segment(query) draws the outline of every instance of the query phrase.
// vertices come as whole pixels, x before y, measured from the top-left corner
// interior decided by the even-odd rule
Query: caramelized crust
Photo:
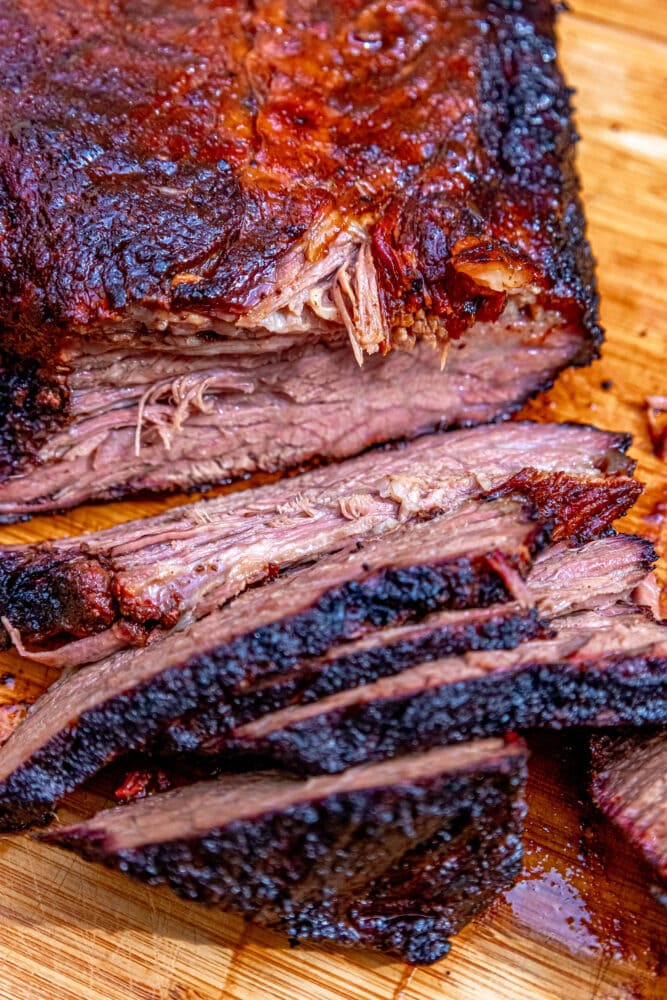
[[[624,515],[634,504],[641,494],[643,488],[640,482],[623,474],[613,473],[603,477],[584,480],[565,471],[548,472],[525,468],[509,479],[499,490],[493,492],[491,496],[524,496],[533,504],[543,518],[553,524],[552,540],[556,542],[568,538],[583,542],[609,531],[613,520]]]

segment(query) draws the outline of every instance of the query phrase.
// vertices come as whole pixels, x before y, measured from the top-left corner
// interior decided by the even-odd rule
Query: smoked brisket
[[[179,508],[93,534],[34,546],[7,546],[0,551],[0,621],[7,621],[26,655],[57,647],[63,667],[99,658],[128,644],[142,644],[164,631],[204,616],[251,585],[358,540],[384,535],[409,522],[456,510],[465,500],[489,493],[528,497],[544,520],[552,523],[554,540],[573,535],[583,538],[603,531],[635,501],[641,486],[631,478],[633,464],[625,455],[626,437],[582,426],[523,423],[463,430],[421,439],[400,449],[379,451],[272,484]]]
[[[598,351],[597,295],[574,167],[570,96],[556,61],[553,5],[547,0],[502,4],[473,0],[307,5],[302,0],[189,4],[146,0],[107,8],[90,0],[64,0],[55,12],[47,0],[8,0],[0,13],[0,57],[7,83],[0,95],[0,215],[4,224],[0,262],[0,516],[7,519],[131,492],[192,487],[355,453],[372,444],[443,427],[506,417],[568,365],[587,363]]]
[[[214,782],[199,783],[100,814],[75,827],[51,830],[42,835],[46,840],[153,885],[167,884],[184,898],[231,910],[288,935],[291,940],[329,941],[372,948],[416,964],[429,964],[448,953],[448,940],[503,889],[510,887],[520,870],[526,752],[521,744],[491,740],[351,770],[339,776],[300,781],[276,773],[226,776]]]
[[[414,525],[352,552],[334,556],[243,594],[220,611],[145,648],[127,650],[68,675],[46,693],[0,751],[0,827],[9,828],[46,820],[58,799],[122,753],[165,743],[218,756],[238,722],[234,711],[251,711],[257,692],[266,681],[278,682],[266,695],[278,706],[288,703],[295,674],[313,675],[317,684],[358,683],[364,662],[380,677],[393,669],[394,659],[386,647],[408,643],[395,662],[397,668],[430,647],[433,656],[471,641],[471,648],[484,648],[484,630],[466,629],[465,619],[431,620],[431,634],[418,629],[376,636],[375,651],[365,658],[358,646],[334,653],[322,670],[323,656],[336,647],[442,609],[464,610],[514,599],[525,607],[496,608],[497,626],[485,635],[500,647],[538,632],[540,622],[533,607],[543,588],[544,574],[538,574],[536,600],[530,599],[529,552],[540,540],[539,528],[523,520],[507,499],[473,504],[475,517],[463,510],[449,518]],[[611,538],[589,543],[583,550],[606,543],[618,552],[618,571],[596,563],[601,606],[625,599],[646,573],[650,545],[631,538],[629,554]],[[583,570],[591,563],[586,553],[572,566],[570,551],[561,544],[561,557],[547,569],[547,577],[561,578],[556,610],[595,606],[596,600]],[[651,678],[638,674],[637,697],[645,696]],[[446,543],[442,523],[459,524]],[[463,517],[469,517],[469,538],[463,532]],[[492,552],[485,548],[484,529],[492,542]],[[504,720],[497,718],[495,731],[503,730]]]
[[[230,745],[218,737],[227,735],[233,722],[237,727],[255,720],[276,712],[277,729],[281,728],[279,709],[285,708],[284,724],[291,729],[292,716],[300,717],[298,706],[307,706],[315,719],[323,712],[324,732],[328,728],[330,696],[341,692],[352,706],[356,698],[363,699],[363,692],[356,694],[350,689],[402,672],[423,663],[479,650],[511,650],[526,640],[548,633],[549,619],[560,624],[564,617],[580,611],[603,610],[622,602],[627,603],[642,585],[653,565],[656,555],[650,542],[634,537],[619,535],[594,541],[578,549],[559,544],[538,555],[524,585],[521,604],[508,603],[483,609],[435,612],[416,622],[385,628],[328,650],[325,655],[301,662],[287,672],[268,673],[255,683],[235,693],[223,719],[216,708],[199,711],[169,727],[154,746],[162,753],[218,753]],[[501,731],[506,719],[498,720]],[[498,683],[507,684],[503,676]]]
[[[500,424],[569,366],[587,364],[599,353],[598,297],[578,189],[570,93],[558,68],[551,0],[412,0],[321,4],[294,0],[174,0],[105,4],[90,0],[6,0],[0,17],[0,349],[0,522],[144,491],[193,490],[293,468],[301,474],[81,537],[0,550],[0,646],[65,670],[0,748],[0,831],[47,823],[62,798],[113,761],[136,750],[185,770],[187,785],[40,836],[85,857],[303,940],[362,945],[423,965],[446,955],[449,938],[512,882],[520,867],[526,750],[516,731],[531,727],[667,725],[667,626],[652,615],[652,545],[611,528],[639,496],[625,436],[572,425]],[[602,737],[594,745],[594,796],[667,881],[664,735]]]

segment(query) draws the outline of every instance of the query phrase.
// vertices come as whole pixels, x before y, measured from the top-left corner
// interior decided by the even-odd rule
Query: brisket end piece
[[[238,0],[223,7],[201,0],[184,12],[177,0],[161,4],[159,25],[148,0],[107,10],[91,0],[64,0],[55,16],[46,0],[10,0],[1,14],[0,59],[8,80],[0,104],[0,204],[5,221],[0,268],[2,383],[0,408],[12,411],[0,437],[0,515],[8,519],[130,492],[199,486],[323,458],[343,457],[379,441],[506,416],[570,364],[586,364],[598,351],[597,295],[574,169],[570,98],[556,61],[553,6],[548,0],[503,4],[474,0],[328,5],[316,9],[292,0],[280,8]],[[414,345],[402,358],[381,356]],[[444,376],[437,369],[450,347]]]
[[[448,952],[448,939],[513,882],[520,868],[526,753],[522,743],[492,740],[346,771],[343,775],[298,781],[279,774],[249,774],[196,784],[105,812],[78,826],[48,831],[41,838],[153,885],[166,884],[186,899],[231,910],[288,935],[293,940],[329,941],[379,950],[415,964],[430,964]]]
[[[189,713],[217,707],[217,725],[226,731],[230,693],[257,682],[263,675],[290,670],[299,660],[322,655],[332,645],[442,608],[461,609],[508,601],[530,567],[531,557],[546,541],[549,533],[518,504],[507,499],[471,502],[452,515],[408,526],[381,539],[342,552],[242,594],[223,609],[142,649],[128,649],[65,677],[45,694],[0,752],[0,828],[8,829],[45,821],[58,800],[120,754],[145,747],[165,727]]]
[[[543,517],[554,525],[553,541],[571,538],[583,542],[593,539],[608,530],[612,522],[626,513],[638,499],[642,491],[642,485],[636,480],[629,481],[626,475],[620,473],[586,480],[565,471],[538,472],[534,469],[524,469],[509,479],[494,495],[523,495],[540,511]]]
[[[237,728],[230,741],[219,740],[211,749],[226,759],[230,753],[296,769],[297,773],[336,772],[355,765],[444,744],[533,727],[652,725],[667,724],[667,626],[655,622],[646,614],[620,605],[600,611],[581,612],[556,620],[553,638],[529,640],[513,650],[499,650],[428,662],[352,690],[341,692],[319,702],[287,708]]]
[[[211,612],[247,587],[294,565],[317,558],[360,538],[390,533],[408,522],[454,511],[463,501],[495,490],[497,495],[526,497],[544,521],[554,524],[554,538],[602,532],[632,504],[641,486],[631,478],[633,463],[624,455],[625,438],[592,428],[521,423],[463,430],[421,439],[402,448],[366,454],[340,465],[314,470],[292,479],[172,510],[160,515],[83,536],[35,546],[6,546],[0,553],[0,618],[8,621],[24,654],[57,649],[62,666],[77,664],[132,643],[140,644],[155,634]],[[94,643],[77,641],[96,635]]]
[[[592,795],[597,805],[606,817],[612,821],[627,839],[644,857],[655,872],[659,884],[658,895],[667,903],[667,734],[663,731],[647,732],[626,732],[619,734],[601,734],[591,737]]]

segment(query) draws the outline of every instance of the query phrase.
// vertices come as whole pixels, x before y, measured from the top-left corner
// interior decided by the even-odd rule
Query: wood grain
[[[591,0],[570,0],[568,6],[578,18],[597,21],[603,24],[615,26],[626,32],[644,34],[647,38],[667,40],[667,22],[663,3],[649,3],[642,0]]]
[[[153,891],[21,837],[0,837],[0,1000],[319,1000],[563,1000],[569,998],[656,1000],[667,996],[667,916],[646,892],[646,873],[612,832],[592,818],[584,800],[584,759],[580,745],[564,746],[544,737],[532,769],[527,844],[527,872],[516,888],[459,936],[448,959],[429,969],[412,970],[398,963],[333,949],[289,948],[273,935],[229,917],[184,904],[165,891]],[[622,526],[631,531],[649,531],[667,551],[667,527],[647,519],[660,498],[667,500],[667,469],[651,452],[644,405],[647,393],[667,393],[667,78],[667,2],[573,0],[574,13],[562,18],[563,63],[577,90],[578,123],[583,136],[580,157],[591,236],[598,259],[607,342],[602,360],[586,371],[567,373],[549,395],[525,410],[544,419],[573,419],[630,431],[646,493]],[[164,508],[165,501],[132,501],[93,507],[0,530],[0,542],[25,541],[94,529]],[[13,686],[0,683],[0,704],[33,700],[50,679],[48,672],[0,656],[0,670],[17,674]],[[90,812],[102,803],[101,792],[87,790],[61,811],[63,820]]]

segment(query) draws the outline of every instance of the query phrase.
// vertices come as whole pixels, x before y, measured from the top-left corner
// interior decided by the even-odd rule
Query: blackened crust
[[[510,649],[542,632],[543,628],[535,608],[520,610],[515,608],[507,611],[503,610],[481,620],[437,628],[420,637],[362,649],[357,652],[300,664],[294,672],[261,682],[254,689],[240,691],[230,700],[227,727],[239,725],[291,704],[305,704],[400,671],[420,662],[474,650]],[[219,731],[218,712],[215,708],[212,713],[200,712],[169,727],[152,748],[160,753],[212,751],[216,741],[213,734]]]
[[[471,252],[479,259],[513,261],[515,249],[535,266],[534,281],[543,291],[538,300],[558,310],[563,317],[585,333],[572,365],[585,365],[598,355],[603,333],[598,321],[599,299],[575,166],[574,147],[577,138],[572,119],[571,93],[558,66],[554,28],[555,6],[548,0],[521,0],[483,4],[488,34],[479,68],[479,118],[473,127],[464,115],[453,124],[438,155],[425,167],[418,181],[397,199],[374,233],[377,266],[384,279],[382,287],[386,312],[395,313],[410,330],[412,311],[443,316],[451,334],[463,332],[471,316],[489,318],[501,312],[505,295],[487,290],[472,304],[470,283],[457,272],[457,260]],[[473,179],[468,188],[452,187],[449,169],[454,162]]]
[[[588,240],[574,153],[577,136],[572,117],[571,90],[566,84],[558,64],[554,23],[557,6],[549,0],[521,0],[517,3],[505,2],[492,3],[498,40],[499,61],[492,60],[482,69],[483,91],[494,98],[490,106],[497,117],[486,134],[486,145],[503,164],[508,174],[507,182],[518,202],[523,197],[531,199],[535,217],[542,218],[546,240],[544,266],[556,297],[560,298],[565,315],[576,316],[588,335],[572,364],[585,365],[598,356],[603,334],[599,321],[599,297],[595,275],[595,263]],[[549,202],[555,177],[559,190],[559,209],[555,214]]]
[[[64,425],[67,420],[69,405],[69,391],[67,387],[66,372],[51,364],[42,366],[39,361],[26,358],[0,350],[0,482],[19,469],[34,455],[53,432]]]
[[[21,553],[0,553],[0,611],[8,616],[13,626],[26,641],[39,641],[63,635],[80,637],[92,634],[109,627],[118,617],[117,603],[113,590],[113,575],[104,556],[86,554],[85,546],[79,543],[68,552],[51,551],[48,547],[29,549]],[[0,648],[10,643],[4,629],[0,626]]]
[[[239,740],[222,748],[225,757],[230,751],[293,769],[298,773],[339,772],[351,766],[440,745],[537,727],[558,729],[572,726],[667,725],[667,656],[650,655],[642,656],[609,655],[595,662],[531,663],[510,671],[457,682],[393,699],[387,698],[324,713],[269,734],[259,741]]]

